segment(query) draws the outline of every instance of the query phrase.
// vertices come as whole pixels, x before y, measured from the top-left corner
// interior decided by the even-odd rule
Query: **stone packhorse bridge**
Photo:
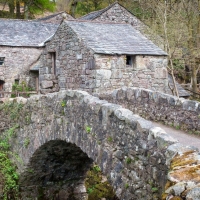
[[[188,200],[197,194],[199,179],[195,179],[194,170],[198,174],[200,160],[198,151],[194,148],[190,147],[184,147],[158,127],[153,127],[151,123],[119,105],[106,102],[85,92],[68,90],[46,95],[33,96],[27,100],[20,113],[19,128],[12,144],[12,150],[22,159],[16,163],[20,172],[20,184],[23,198],[34,198],[40,196],[40,191],[37,186],[48,188],[47,193],[53,193],[59,190],[60,195],[70,199],[88,199],[84,185],[85,174],[93,161],[100,166],[103,173],[108,179],[120,200],[132,200],[136,199],[143,200],[161,199],[161,195],[165,199],[170,196],[181,196],[183,192]],[[196,167],[193,171],[191,176],[187,176],[189,167]],[[70,198],[71,190],[75,196]],[[185,173],[184,179],[181,173]],[[56,182],[58,186],[54,187]],[[187,174],[183,171],[186,170]]]

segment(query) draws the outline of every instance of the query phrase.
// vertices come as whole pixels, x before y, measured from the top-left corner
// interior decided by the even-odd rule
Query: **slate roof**
[[[15,46],[21,47],[19,46],[28,47],[39,47],[44,46],[44,42],[54,34],[55,34],[56,30],[57,30],[58,26],[57,24],[43,23],[34,21],[16,20],[0,19],[0,46],[10,46],[17,47]]]
[[[175,81],[180,98],[181,97],[189,97],[190,95],[190,93],[185,90],[177,81]],[[174,85],[172,77],[169,73],[168,75],[169,86],[170,85],[173,89],[174,87]]]
[[[41,65],[39,64],[41,63],[36,63],[38,64],[32,65],[34,66],[30,68],[30,71],[39,71]]]
[[[83,16],[78,19],[82,20],[93,20],[100,16],[102,15],[100,14],[102,14],[108,10],[116,4],[118,3],[116,2],[107,7],[103,9],[97,11],[91,12],[90,13]]]
[[[138,31],[134,29],[131,25],[127,24],[105,23],[86,21],[65,21],[66,24],[71,27],[78,36],[78,37],[82,39],[88,47],[94,50],[94,52],[102,54],[113,54],[142,55],[167,55],[167,53],[162,50],[145,37]]]

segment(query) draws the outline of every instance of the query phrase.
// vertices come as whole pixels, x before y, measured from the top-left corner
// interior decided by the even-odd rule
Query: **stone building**
[[[167,71],[166,67],[168,62],[167,59],[167,54],[132,27],[131,25],[122,23],[114,23],[82,21],[63,21],[53,38],[47,42],[43,55],[41,59],[43,64],[40,69],[40,83],[41,93],[47,93],[61,90],[69,88],[85,90],[91,92],[99,92],[107,90],[112,90],[124,86],[130,86],[141,87],[164,92],[168,84]]]
[[[49,38],[57,31],[58,25],[52,24],[45,24],[38,22],[30,21],[16,20],[0,19],[0,28],[1,32],[0,37],[0,90],[4,90],[6,92],[11,92],[13,83],[25,81],[28,86],[34,89],[36,88],[36,77],[38,77],[38,72],[33,70],[37,67],[39,58],[44,48],[44,42]]]
[[[159,47],[164,50],[165,49],[164,40],[163,38],[153,32],[153,30],[141,21],[129,11],[127,9],[117,2],[116,2],[101,10],[95,11],[88,14],[79,18],[81,20],[93,21],[93,22],[97,21],[102,22],[123,23],[127,23],[131,25],[137,30],[139,31],[146,37]],[[177,82],[176,83],[176,84],[178,91],[180,97],[188,97],[191,95],[185,90],[184,90],[182,86]],[[174,84],[173,82],[170,74],[168,74],[168,79],[170,86],[171,87],[168,87],[166,91],[167,93],[172,94],[172,88],[174,91]],[[178,59],[182,59],[182,56],[178,55],[180,56],[177,56]],[[182,48],[177,50],[182,51]]]

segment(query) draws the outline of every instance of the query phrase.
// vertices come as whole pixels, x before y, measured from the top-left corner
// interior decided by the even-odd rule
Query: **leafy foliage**
[[[25,0],[23,1],[26,6],[28,12],[33,15],[36,14],[41,13],[46,10],[53,12],[55,8],[55,3],[53,1],[45,0],[35,0],[31,1]]]
[[[17,1],[11,0],[4,0],[6,1],[0,0],[0,4],[1,3],[5,4],[6,2],[9,7],[9,12],[5,11],[0,11],[0,15],[1,17],[16,18],[34,18],[34,15],[37,14],[41,13],[45,11],[49,11],[53,12],[54,11],[56,6],[55,1],[47,0],[31,0],[33,1],[25,0],[15,0]],[[24,13],[21,13],[20,8],[22,5],[24,8]],[[16,9],[16,14],[15,12]]]
[[[6,103],[0,105],[0,110],[4,110],[5,114],[8,114],[10,118],[13,121],[11,122],[16,122],[20,115],[20,111],[23,107],[23,104],[19,103],[10,102],[6,102]]]
[[[13,198],[14,200],[17,196],[18,194],[18,179],[19,177],[17,172],[16,171],[16,167],[12,162],[10,159],[10,156],[14,154],[10,151],[10,143],[9,141],[11,137],[15,134],[15,130],[20,126],[18,125],[16,125],[11,128],[3,133],[0,138],[0,173],[3,178],[4,187],[3,190],[3,198],[4,200],[8,199],[8,196]]]
[[[27,86],[25,82],[20,82],[22,83],[16,83],[12,85],[12,92],[26,92],[33,91],[33,89]],[[12,99],[13,98],[17,96],[14,94],[11,95]],[[28,96],[29,96],[28,92],[27,95]]]
[[[103,1],[104,0],[92,0],[88,1],[79,1],[76,8],[76,13],[79,15],[84,15],[90,12],[104,8],[103,7],[102,5]]]
[[[3,179],[3,187],[4,185],[2,197],[3,200],[12,199],[17,199],[18,193],[18,179],[19,177],[17,172],[16,171],[16,167],[14,163],[12,162],[10,158],[12,158],[17,161],[20,162],[19,156],[12,152],[11,148],[10,150],[11,144],[11,138],[15,137],[16,130],[20,127],[17,123],[17,122],[20,116],[20,110],[22,109],[23,105],[18,103],[12,102],[7,102],[5,103],[0,105],[0,111],[4,112],[10,119],[12,126],[12,127],[7,130],[0,135],[0,177],[2,181]]]

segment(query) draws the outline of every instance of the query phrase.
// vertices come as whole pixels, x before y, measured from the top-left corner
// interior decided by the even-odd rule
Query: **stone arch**
[[[81,149],[74,144],[62,140],[56,139],[58,140],[52,140],[44,144],[38,148],[30,159],[30,161],[25,171],[21,174],[20,179],[20,187],[22,191],[22,198],[24,199],[31,195],[32,199],[36,198],[43,199],[65,199],[76,200],[87,199],[87,195],[86,190],[84,185],[84,181],[86,174],[90,167],[93,162]]]

